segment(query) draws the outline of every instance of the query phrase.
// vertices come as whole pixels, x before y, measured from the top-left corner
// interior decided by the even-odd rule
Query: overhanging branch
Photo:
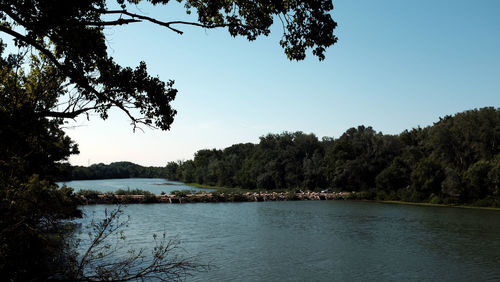
[[[88,111],[97,109],[97,107],[89,107],[87,108],[83,108],[78,110],[67,112],[60,112],[48,111],[40,112],[39,115],[43,117],[63,118],[67,118],[72,119],[76,118],[77,116]]]
[[[94,26],[109,26],[122,25],[126,24],[133,23],[141,22],[141,20],[131,19],[119,19],[114,21],[110,21],[104,22],[106,21],[98,22],[84,22],[85,25]]]
[[[53,55],[51,51],[45,48],[39,43],[35,40],[26,36],[23,35],[13,30],[2,25],[0,25],[0,31],[10,35],[17,39],[18,39],[32,46],[43,54],[57,67],[62,70],[66,69],[65,68],[64,66],[60,64],[56,57]]]
[[[151,125],[141,121],[142,120],[136,118],[120,103],[114,100],[110,99],[106,97],[87,83],[81,83],[86,79],[75,76],[72,71],[65,66],[61,64],[51,52],[35,40],[21,34],[11,29],[4,26],[0,25],[0,31],[10,35],[32,46],[46,56],[55,66],[66,74],[70,78],[79,86],[95,95],[105,101],[111,102],[115,106],[119,108],[124,111],[134,124],[141,123],[146,125],[151,127]],[[68,112],[57,112],[51,111],[41,112],[39,116],[48,117],[63,118],[67,118],[72,119],[81,114],[88,111],[97,109],[97,107],[90,107]]]
[[[97,11],[103,14],[118,14],[125,15],[130,17],[148,21],[155,24],[166,27],[175,32],[179,34],[184,34],[181,30],[174,28],[170,25],[178,25],[178,24],[195,26],[199,27],[212,29],[216,28],[227,27],[236,25],[237,24],[230,24],[226,23],[222,24],[215,24],[211,25],[203,24],[197,22],[181,21],[172,21],[166,22],[158,20],[154,18],[150,17],[129,12],[126,10],[103,10],[101,9]],[[237,25],[249,29],[253,27],[245,25],[239,24]]]

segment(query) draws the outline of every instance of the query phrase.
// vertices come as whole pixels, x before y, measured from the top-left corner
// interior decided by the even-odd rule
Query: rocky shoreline
[[[180,195],[173,195],[169,194],[161,195],[118,195],[109,193],[90,196],[79,195],[80,204],[84,205],[95,204],[125,204],[148,203],[166,203],[171,204],[194,203],[243,202],[287,201],[316,200],[343,200],[356,198],[355,192],[330,192],[326,193],[318,192],[300,192],[296,193],[290,192],[277,192],[261,193],[257,192],[249,193],[200,193]]]

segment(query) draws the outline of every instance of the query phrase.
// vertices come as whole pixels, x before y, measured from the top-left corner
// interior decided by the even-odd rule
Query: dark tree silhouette
[[[107,51],[104,27],[134,24],[138,22],[148,22],[161,26],[182,35],[181,27],[187,25],[210,29],[226,27],[232,36],[244,36],[249,40],[254,40],[261,35],[269,35],[272,23],[277,20],[283,25],[283,36],[280,44],[290,60],[304,60],[307,48],[322,61],[325,57],[325,49],[338,41],[333,32],[336,26],[330,14],[333,8],[331,1],[320,0],[314,1],[240,1],[230,0],[208,1],[183,1],[188,13],[195,11],[198,16],[198,21],[165,21],[129,11],[128,6],[143,2],[149,2],[155,5],[164,5],[171,1],[165,0],[117,0],[120,9],[110,9],[106,0],[69,1],[65,0],[1,0],[0,5],[0,34],[12,36],[17,46],[37,51],[55,70],[55,75],[68,84],[58,90],[58,96],[69,95],[64,105],[57,108],[50,104],[37,110],[37,114],[43,117],[72,118],[95,110],[103,119],[107,118],[108,110],[113,107],[118,108],[128,115],[134,127],[144,125],[169,130],[176,112],[170,105],[178,92],[173,87],[173,80],[165,82],[148,74],[146,64],[142,62],[134,69],[118,65]]]
[[[95,112],[106,120],[110,108],[118,108],[128,116],[134,129],[143,126],[169,130],[177,111],[170,106],[177,93],[172,81],[163,81],[148,73],[146,63],[142,62],[135,68],[118,65],[107,51],[105,27],[146,22],[162,26],[181,35],[182,26],[195,26],[208,29],[226,28],[232,36],[245,36],[249,41],[270,33],[270,27],[276,20],[283,25],[283,36],[280,42],[289,60],[303,60],[308,49],[322,61],[326,49],[338,40],[333,34],[336,24],[329,15],[333,7],[330,1],[182,1],[188,13],[192,11],[198,15],[198,21],[168,21],[130,12],[129,6],[144,2],[160,5],[168,4],[169,0],[116,0],[119,9],[110,9],[106,0],[0,0],[0,213],[0,277],[6,280],[23,281],[55,279],[64,279],[68,269],[68,254],[64,239],[68,234],[64,220],[79,215],[71,189],[59,189],[54,183],[62,163],[72,154],[78,153],[78,148],[61,128],[65,120]],[[6,55],[4,43],[12,40],[17,53]],[[196,175],[187,169],[181,175],[187,179]],[[235,160],[234,164],[237,168],[242,163]],[[217,164],[213,162],[212,167],[217,170]]]

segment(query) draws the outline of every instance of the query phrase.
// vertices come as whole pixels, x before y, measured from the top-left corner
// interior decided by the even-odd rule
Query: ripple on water
[[[214,266],[209,272],[199,273],[187,280],[192,281],[326,281],[338,280],[421,281],[455,281],[500,280],[500,212],[492,211],[379,204],[375,203],[332,201],[303,201],[299,202],[222,203],[170,205],[165,204],[129,205],[124,210],[132,217],[126,233],[134,246],[148,246],[151,241],[151,234],[165,231],[168,236],[178,236],[187,255],[199,255],[201,262],[209,262]],[[103,210],[105,206],[83,206],[86,211]]]

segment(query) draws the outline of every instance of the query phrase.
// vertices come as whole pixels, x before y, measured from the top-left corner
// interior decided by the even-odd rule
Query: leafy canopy
[[[105,120],[111,108],[118,108],[128,116],[134,128],[142,125],[168,130],[177,112],[170,106],[177,93],[172,80],[164,81],[150,75],[144,61],[134,68],[118,65],[107,51],[105,27],[133,24],[142,21],[162,26],[181,35],[181,27],[188,25],[204,28],[227,28],[231,36],[245,36],[249,41],[270,33],[270,25],[279,19],[283,26],[283,37],[280,43],[289,59],[300,60],[305,58],[308,49],[322,61],[324,57],[324,50],[338,40],[333,34],[336,24],[329,15],[333,7],[330,1],[182,1],[188,13],[197,12],[197,21],[164,21],[128,11],[129,6],[139,4],[140,0],[115,0],[119,8],[109,9],[110,1],[98,0],[69,1],[65,0],[0,0],[0,215],[0,277],[14,281],[46,280],[71,277],[75,251],[67,245],[68,227],[65,220],[80,215],[71,189],[58,187],[53,183],[59,173],[60,165],[72,154],[78,153],[78,148],[62,130],[63,121],[95,111]],[[164,259],[168,246],[155,254],[152,273],[168,273]],[[13,39],[18,54],[6,54],[4,42]],[[165,5],[170,1],[144,0],[155,5]],[[185,266],[173,264],[173,271],[186,270]]]
[[[172,80],[164,82],[157,77],[153,77],[148,73],[146,63],[142,62],[135,68],[119,66],[107,51],[105,27],[125,25],[141,22],[148,22],[161,26],[182,35],[181,27],[188,25],[209,29],[218,28],[226,28],[232,36],[243,36],[250,40],[254,40],[261,35],[269,35],[272,22],[279,21],[283,28],[283,34],[280,44],[289,60],[303,60],[308,49],[322,61],[325,57],[325,49],[335,43],[337,39],[333,33],[336,23],[332,18],[330,13],[333,9],[332,2],[324,0],[308,1],[282,1],[264,0],[252,1],[230,0],[208,1],[176,1],[184,4],[188,14],[193,12],[198,15],[197,21],[164,21],[141,14],[130,12],[128,8],[141,2],[149,2],[155,5],[166,5],[169,0],[117,0],[118,9],[109,9],[109,1],[101,0],[73,1],[61,0],[0,0],[0,34],[12,36],[17,46],[41,54],[43,60],[50,64],[57,79],[66,83],[63,87],[56,89],[57,97],[69,97],[57,108],[52,102],[36,110],[42,117],[72,118],[90,111],[95,111],[100,114],[101,118],[106,119],[110,108],[118,108],[127,114],[134,127],[142,125],[168,130],[176,113],[171,104],[177,93]]]

